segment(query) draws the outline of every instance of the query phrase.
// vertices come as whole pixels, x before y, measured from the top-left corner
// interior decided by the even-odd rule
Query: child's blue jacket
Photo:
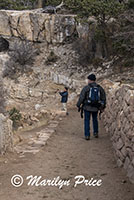
[[[67,103],[68,99],[68,92],[66,91],[62,92],[60,92],[58,93],[62,96],[61,100],[61,103]]]

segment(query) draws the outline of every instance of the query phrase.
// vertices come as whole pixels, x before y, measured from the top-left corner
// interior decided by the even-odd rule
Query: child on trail
[[[63,92],[59,92],[59,94],[60,94],[62,98],[61,97],[61,102],[63,107],[62,108],[63,111],[66,111],[67,116],[68,114],[67,108],[68,96],[68,88],[66,87],[64,87],[64,91]]]

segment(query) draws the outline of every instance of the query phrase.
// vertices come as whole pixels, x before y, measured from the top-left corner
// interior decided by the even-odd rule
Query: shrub
[[[113,42],[113,49],[115,54],[117,54],[117,53],[121,55],[125,55],[127,51],[127,44],[126,46],[124,42],[126,42],[122,39],[123,40],[119,39],[121,40],[117,40]]]
[[[126,68],[133,67],[134,67],[134,59],[132,58],[130,59],[125,60],[124,65]]]
[[[134,9],[134,0],[129,0],[127,5],[128,7],[128,9]]]
[[[98,66],[102,66],[103,62],[104,61],[100,58],[94,58],[92,61],[93,66],[97,68]]]
[[[9,111],[9,116],[10,118],[13,122],[13,126],[16,127],[20,121],[22,117],[22,114],[21,116],[19,109],[18,111],[15,107],[13,108]]]
[[[26,41],[21,41],[19,42],[20,41],[16,42],[15,43],[12,50],[9,53],[9,54],[11,58],[14,62],[19,64],[23,66],[27,64],[33,64],[34,60],[35,60],[35,56],[37,53],[37,52],[33,47],[33,46],[30,42]]]
[[[45,63],[48,65],[52,63],[55,63],[58,59],[59,57],[56,55],[55,54],[53,51],[51,51]]]
[[[22,41],[21,42],[17,42],[15,43],[13,48],[9,53],[10,57],[9,61],[6,62],[6,66],[3,72],[3,77],[8,77],[12,79],[13,79],[19,75],[24,73],[28,71],[32,66],[35,60],[35,58],[37,54],[37,50],[34,49],[34,48],[30,42]]]

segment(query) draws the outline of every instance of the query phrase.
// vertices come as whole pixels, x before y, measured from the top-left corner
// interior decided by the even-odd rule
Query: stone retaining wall
[[[134,183],[134,88],[133,88],[129,85],[121,85],[118,83],[113,83],[109,81],[104,81],[103,84],[107,92],[107,107],[103,116],[104,118],[104,125],[107,133],[110,134],[114,149],[115,154],[117,161],[118,166],[123,168],[127,171],[127,175],[132,183]]]
[[[87,83],[84,81],[70,78],[66,75],[57,73],[58,72],[53,71],[49,71],[49,76],[48,74],[49,79],[53,81],[54,83],[58,84],[62,84],[70,88],[70,89],[74,89],[75,90],[79,93],[78,91],[80,91],[82,87],[83,86]]]
[[[8,119],[2,114],[0,114],[0,154],[4,154],[7,151],[13,151],[13,141],[12,126],[12,121]]]

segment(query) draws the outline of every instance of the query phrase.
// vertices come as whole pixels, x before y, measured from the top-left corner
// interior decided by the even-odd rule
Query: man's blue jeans
[[[94,135],[98,133],[98,112],[94,112],[86,111],[85,109],[84,114],[85,118],[84,116],[84,122],[85,136],[90,136],[90,120],[92,114],[93,126]]]

